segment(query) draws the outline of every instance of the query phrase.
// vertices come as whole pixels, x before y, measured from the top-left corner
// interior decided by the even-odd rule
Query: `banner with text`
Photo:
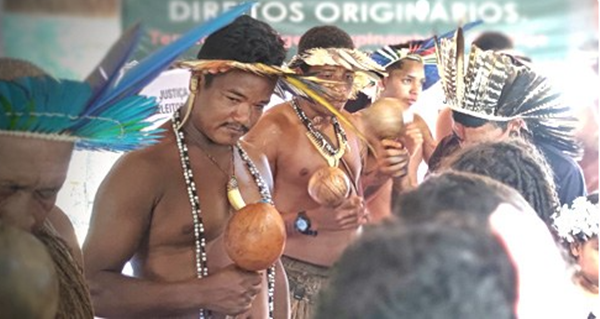
[[[584,2],[563,0],[529,1],[477,0],[441,0],[385,1],[288,1],[287,0],[258,2],[248,14],[270,24],[283,35],[292,55],[300,37],[305,31],[316,25],[331,24],[338,26],[352,35],[357,46],[364,49],[372,49],[389,44],[399,43],[412,39],[421,38],[454,29],[458,24],[481,19],[485,22],[467,35],[468,42],[482,31],[493,30],[508,33],[514,40],[518,51],[537,59],[559,59],[565,57],[569,49],[577,46],[596,35],[594,29],[595,13]],[[142,49],[136,54],[138,58],[174,40],[183,32],[214,17],[239,3],[234,1],[166,0],[122,0],[122,24],[124,28],[141,21],[146,31]],[[192,57],[199,49],[195,47],[188,52],[188,57]]]

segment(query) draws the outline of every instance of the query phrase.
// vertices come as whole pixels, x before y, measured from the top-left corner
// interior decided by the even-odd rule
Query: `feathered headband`
[[[190,93],[195,95],[194,83],[198,83],[194,80],[194,74],[214,74],[223,73],[233,69],[251,73],[261,76],[278,78],[276,91],[283,96],[283,92],[288,92],[295,96],[303,98],[322,105],[341,121],[348,126],[363,140],[367,141],[363,135],[350,120],[334,107],[333,107],[329,101],[335,99],[338,95],[336,87],[339,82],[325,80],[312,76],[307,76],[299,74],[288,68],[262,64],[263,63],[245,63],[229,60],[191,60],[178,62],[177,66],[188,69],[193,73],[191,83]],[[190,115],[192,107],[188,105],[187,112],[182,122],[184,124]],[[193,101],[193,95],[187,100],[190,105]]]
[[[375,51],[370,54],[371,59],[385,69],[397,62],[406,59],[418,61],[424,63],[425,78],[425,82],[423,86],[423,90],[428,89],[440,79],[437,65],[437,61],[435,53],[435,43],[436,35],[427,39],[411,41],[407,43],[396,45],[391,45],[385,46]],[[466,31],[482,23],[482,19],[470,23],[463,26],[463,30]],[[455,34],[455,29],[442,35],[438,38],[450,38]]]
[[[559,237],[564,241],[568,243],[573,243],[580,240],[586,241],[595,236],[598,236],[599,230],[599,217],[600,217],[598,204],[592,204],[586,197],[582,196],[575,199],[570,208],[568,205],[564,205],[558,213],[553,215],[553,227],[556,231]]]
[[[78,148],[117,151],[129,150],[154,143],[159,136],[160,130],[146,130],[151,123],[143,121],[155,113],[158,105],[154,99],[135,95],[176,59],[182,53],[202,38],[228,24],[251,8],[252,3],[243,3],[214,19],[189,31],[177,40],[155,52],[124,73],[122,68],[130,58],[139,41],[141,33],[138,25],[131,28],[114,44],[104,59],[85,81],[58,80],[48,76],[19,78],[11,81],[0,81],[0,134],[35,137],[74,142]]]
[[[304,64],[310,66],[338,66],[355,72],[354,80],[350,99],[355,98],[359,92],[378,83],[380,77],[386,76],[385,69],[376,63],[366,54],[356,49],[338,48],[313,48],[294,56],[289,63],[289,68],[297,68]]]
[[[568,155],[575,157],[580,155],[580,147],[574,141],[574,132],[577,122],[570,109],[563,101],[559,93],[553,89],[547,78],[539,74],[510,55],[491,51],[484,51],[472,44],[466,74],[464,67],[464,40],[462,30],[460,27],[452,39],[441,39],[437,45],[436,53],[446,100],[452,110],[484,120],[505,122],[515,119],[525,120],[526,128],[535,140],[553,145]]]

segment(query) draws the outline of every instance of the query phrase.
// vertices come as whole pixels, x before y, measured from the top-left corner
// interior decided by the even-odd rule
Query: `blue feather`
[[[126,72],[124,76],[109,90],[107,90],[99,101],[89,107],[88,112],[93,113],[111,104],[117,100],[133,94],[137,93],[157,76],[175,60],[180,55],[204,37],[226,26],[253,6],[255,2],[246,2],[235,7],[215,18],[191,30],[172,43],[160,49],[144,59],[138,64]]]
[[[139,44],[141,36],[141,29],[139,24],[135,24],[123,33],[117,42],[114,43],[103,59],[94,70],[86,79],[92,89],[92,97],[88,103],[89,105],[93,105],[100,99],[107,89],[113,85],[123,67],[130,59],[135,49]]]
[[[0,130],[7,130],[16,132],[61,135],[66,139],[70,137],[77,141],[76,147],[91,150],[98,150],[125,151],[149,145],[159,141],[161,130],[147,130],[153,123],[144,120],[157,112],[158,104],[155,99],[142,96],[132,96],[118,101],[101,112],[92,115],[83,113],[92,93],[89,83],[69,80],[60,80],[47,76],[41,77],[26,77],[10,81],[0,81]]]
[[[435,64],[427,64],[424,66],[425,76],[425,82],[423,86],[423,90],[426,90],[436,83],[440,78],[438,71],[437,65]]]

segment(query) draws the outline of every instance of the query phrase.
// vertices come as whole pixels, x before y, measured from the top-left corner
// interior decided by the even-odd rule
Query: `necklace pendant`
[[[333,157],[327,157],[326,159],[330,167],[338,167],[339,163],[339,159],[335,157],[331,156]]]
[[[230,204],[235,210],[239,210],[244,207],[246,206],[246,204],[239,189],[237,179],[235,176],[232,176],[229,181],[227,185],[227,197]]]

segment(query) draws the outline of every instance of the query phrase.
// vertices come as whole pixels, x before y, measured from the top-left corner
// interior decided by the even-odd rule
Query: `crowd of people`
[[[598,310],[598,190],[589,188],[578,163],[584,151],[576,137],[577,119],[547,78],[536,70],[535,63],[498,43],[496,34],[483,34],[464,57],[462,28],[446,37],[390,45],[372,52],[359,51],[348,33],[333,25],[316,26],[303,33],[295,56],[286,62],[286,48],[278,32],[263,22],[243,14],[205,38],[195,60],[176,63],[191,72],[189,101],[159,128],[149,130],[148,116],[157,109],[156,101],[124,88],[116,98],[104,99],[96,82],[59,80],[27,61],[0,57],[0,274],[12,280],[0,280],[0,317],[25,318],[161,317],[166,318],[361,318],[533,318],[597,318]],[[229,220],[248,203],[266,203],[278,209],[287,239],[281,256],[267,269],[251,270],[238,266],[229,255],[227,237]],[[67,215],[56,204],[56,197],[65,180],[74,147],[92,150],[126,151],[104,179],[95,197],[88,234],[81,249]],[[437,128],[430,127],[411,107],[436,80],[444,90],[446,108],[439,113]],[[395,113],[371,114],[369,108],[385,98],[400,107]],[[377,127],[389,116],[397,120],[392,133],[381,134]],[[288,99],[266,110],[272,96],[286,89]],[[418,177],[419,165],[429,168],[425,178]],[[123,273],[126,263],[132,264],[133,275]]]

